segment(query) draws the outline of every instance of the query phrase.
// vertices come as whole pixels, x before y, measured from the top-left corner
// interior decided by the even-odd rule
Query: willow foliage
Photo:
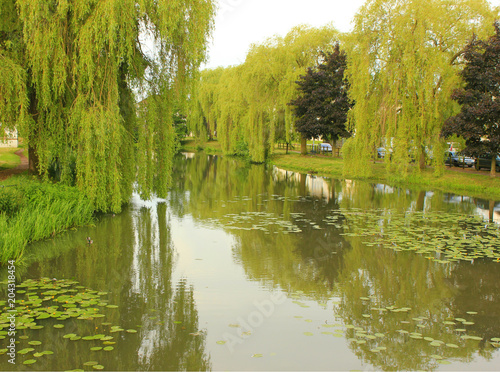
[[[307,67],[317,64],[322,51],[332,51],[334,42],[338,40],[339,33],[332,27],[314,28],[299,25],[284,37],[273,37],[260,44],[252,45],[244,63],[238,66],[202,71],[200,82],[193,96],[191,113],[189,118],[191,130],[199,137],[215,131],[225,153],[235,154],[241,146],[246,146],[253,162],[263,162],[268,154],[271,153],[277,138],[289,142],[294,134],[294,118],[288,102],[297,96],[297,90],[295,82],[306,71]]]
[[[56,162],[62,167],[62,181],[71,182],[71,162],[76,162],[76,184],[90,196],[98,210],[120,210],[122,203],[129,198],[138,168],[139,189],[145,197],[155,190],[160,196],[164,196],[171,177],[170,167],[175,138],[172,128],[172,107],[185,93],[184,87],[190,82],[205,55],[207,37],[211,29],[215,6],[211,0],[18,0],[3,0],[10,17],[19,18],[23,36],[17,40],[5,30],[10,28],[2,16],[2,43],[0,47],[0,72],[10,71],[7,79],[1,73],[0,88],[1,98],[10,105],[0,108],[0,121],[18,125],[29,142],[31,160],[41,175],[46,175],[50,164]],[[10,53],[8,47],[13,44],[20,46],[23,52],[21,56]],[[136,93],[146,98],[140,105],[136,104]],[[13,119],[16,115],[20,118],[14,123]]]
[[[458,73],[462,60],[460,52],[473,34],[484,35],[491,32],[495,15],[486,0],[368,0],[356,16],[354,29],[348,40],[348,78],[351,84],[350,94],[356,105],[350,115],[350,125],[355,131],[355,137],[346,143],[344,153],[346,160],[344,168],[361,176],[369,176],[370,169],[368,163],[377,146],[383,145],[393,150],[393,157],[387,157],[388,170],[404,177],[409,173],[412,159],[420,161],[420,168],[424,167],[429,148],[433,150],[435,165],[441,164],[439,134],[445,119],[457,111],[457,106],[451,101],[450,94],[459,83]]]

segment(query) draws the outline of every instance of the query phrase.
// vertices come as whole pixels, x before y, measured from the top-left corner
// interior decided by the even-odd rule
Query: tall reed
[[[33,241],[44,239],[54,235],[72,227],[90,224],[93,219],[94,207],[89,199],[75,188],[58,184],[44,183],[24,177],[17,177],[3,183],[0,192],[0,264],[4,264],[9,260],[22,260],[27,244]]]

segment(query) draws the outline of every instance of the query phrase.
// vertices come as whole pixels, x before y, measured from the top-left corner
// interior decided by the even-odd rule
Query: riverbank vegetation
[[[28,243],[49,237],[73,227],[87,225],[92,222],[95,208],[91,200],[83,193],[74,187],[45,183],[26,176],[16,176],[0,183],[0,263],[5,264],[9,259],[21,260],[25,254],[24,249]]]
[[[428,167],[410,177],[386,173],[386,165],[382,162],[369,162],[370,172],[370,177],[364,178],[357,176],[355,172],[345,172],[343,158],[334,158],[330,156],[310,155],[303,156],[297,153],[290,153],[286,155],[282,152],[276,154],[270,159],[270,163],[282,169],[304,173],[308,173],[338,179],[361,179],[396,186],[418,187],[462,194],[496,200],[500,199],[500,177],[491,179],[487,172],[463,171],[458,168],[444,168],[441,175],[436,176],[434,168]]]
[[[208,37],[212,27],[215,5],[213,0],[186,1],[182,0],[101,1],[73,0],[59,2],[42,0],[7,0],[2,2],[0,22],[0,121],[3,129],[17,129],[29,146],[30,171],[47,179],[50,165],[57,164],[63,184],[73,184],[89,197],[97,210],[118,212],[132,194],[135,181],[142,196],[147,197],[153,192],[165,196],[171,180],[172,158],[175,152],[174,112],[179,102],[184,102],[188,89],[205,57]]]
[[[364,178],[377,177],[371,163],[376,156],[378,147],[384,147],[393,154],[384,163],[385,178],[407,179],[411,182],[422,173],[427,173],[427,167],[430,163],[436,176],[444,175],[444,167],[441,155],[449,148],[441,133],[445,120],[460,111],[460,106],[452,98],[453,91],[465,85],[460,76],[466,62],[462,52],[472,38],[488,39],[494,32],[494,23],[500,14],[485,0],[462,0],[452,3],[442,0],[368,0],[355,16],[353,32],[340,33],[331,25],[321,28],[297,27],[284,37],[275,36],[251,48],[244,63],[240,65],[202,71],[200,80],[192,96],[188,123],[191,133],[202,141],[218,137],[224,154],[235,154],[237,145],[246,145],[252,162],[263,162],[273,154],[276,142],[290,143],[302,140],[296,124],[302,119],[290,107],[300,96],[299,82],[307,76],[308,71],[322,72],[322,65],[338,42],[347,59],[346,78],[336,85],[347,88],[351,106],[346,121],[347,130],[354,135],[343,146],[343,175]],[[337,100],[317,100],[316,105],[333,106]],[[316,117],[320,123],[324,115]]]

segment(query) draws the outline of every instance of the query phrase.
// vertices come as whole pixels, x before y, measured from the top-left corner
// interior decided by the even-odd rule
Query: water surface
[[[28,346],[30,339],[43,341],[34,351],[51,350],[54,354],[37,357],[35,363],[25,367],[22,362],[34,356],[18,354],[16,369],[45,370],[93,369],[83,363],[94,360],[109,370],[499,370],[500,354],[495,338],[500,337],[500,254],[499,248],[487,242],[497,238],[500,203],[436,192],[415,191],[355,181],[330,180],[214,156],[185,154],[176,158],[173,188],[166,200],[141,201],[136,195],[122,214],[101,216],[95,226],[68,232],[53,239],[30,246],[35,262],[25,269],[18,268],[18,283],[29,278],[73,279],[89,290],[108,292],[100,298],[112,307],[100,306],[103,318],[57,320],[52,318],[36,321],[45,328],[19,330],[18,351]],[[113,352],[89,350],[102,342],[64,339],[69,332],[80,336],[102,334],[113,336]],[[138,331],[109,333],[112,325]],[[486,247],[479,257],[467,244]],[[0,369],[13,369],[1,355]],[[456,258],[448,253],[457,248]],[[62,322],[62,330],[52,327]],[[86,243],[89,235],[94,244]]]

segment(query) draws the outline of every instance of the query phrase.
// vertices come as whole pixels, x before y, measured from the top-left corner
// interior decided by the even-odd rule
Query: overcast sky
[[[324,26],[329,23],[333,23],[334,27],[343,33],[351,30],[351,22],[354,15],[365,0],[219,0],[219,10],[215,22],[215,29],[209,51],[209,60],[206,67],[212,68],[222,66],[236,65],[244,62],[247,53],[252,43],[261,43],[266,39],[275,35],[285,36],[293,27],[303,23],[316,27]],[[489,0],[493,5],[500,6],[500,0]]]

